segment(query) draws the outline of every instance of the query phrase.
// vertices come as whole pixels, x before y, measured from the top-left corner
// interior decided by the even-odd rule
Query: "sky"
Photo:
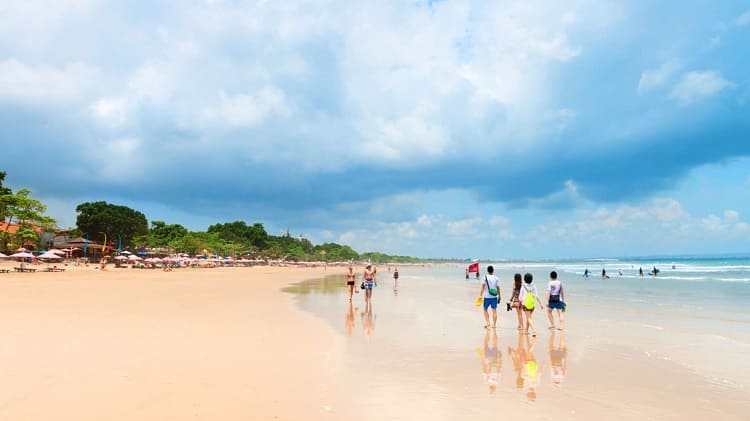
[[[731,253],[750,253],[750,4],[745,1],[700,0],[676,2],[587,0],[555,1],[288,1],[164,1],[28,0],[0,5],[0,167],[10,188],[29,188],[62,227],[74,226],[78,203],[101,200],[138,209],[151,221],[160,220],[201,231],[217,222],[262,222],[270,234],[292,233],[317,243],[339,242],[358,250],[427,257],[524,259]]]

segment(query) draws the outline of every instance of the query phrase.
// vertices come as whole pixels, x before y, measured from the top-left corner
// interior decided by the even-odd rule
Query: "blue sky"
[[[221,221],[263,222],[271,234],[288,229],[317,243],[331,241],[349,244],[357,250],[438,257],[545,258],[697,253],[750,252],[750,11],[747,2],[539,1],[532,6],[523,1],[351,2],[329,0],[288,2],[201,1],[195,2],[154,1],[148,4],[86,0],[11,2],[0,16],[0,169],[8,171],[7,185],[30,188],[64,227],[74,225],[76,204],[100,199],[142,210],[150,220],[163,220],[199,230]]]

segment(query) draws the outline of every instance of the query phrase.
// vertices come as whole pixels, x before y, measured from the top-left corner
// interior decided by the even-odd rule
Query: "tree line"
[[[288,232],[280,236],[270,235],[261,223],[257,222],[250,225],[243,221],[235,221],[210,225],[206,231],[192,231],[181,225],[158,220],[151,221],[150,226],[145,214],[125,206],[96,201],[79,204],[76,208],[76,226],[69,234],[73,236],[84,236],[90,240],[105,245],[111,253],[120,250],[156,250],[164,254],[181,253],[196,255],[244,256],[263,259],[281,259],[293,261],[340,261],[365,260],[375,263],[393,262],[398,263],[417,263],[425,260],[406,256],[392,256],[378,252],[358,253],[349,246],[331,242],[315,245],[305,238],[291,236]],[[31,198],[31,190],[21,189],[14,193],[9,188],[1,186],[7,173],[0,171],[0,215],[7,224],[2,234],[0,248],[10,251],[30,241],[40,245],[42,232],[56,232],[55,220],[45,214],[46,206],[36,199]],[[8,228],[12,224],[18,224],[20,228],[12,234]]]

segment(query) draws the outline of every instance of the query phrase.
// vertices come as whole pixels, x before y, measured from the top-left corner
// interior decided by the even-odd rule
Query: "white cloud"
[[[641,74],[637,90],[639,94],[642,94],[664,85],[669,79],[680,67],[675,61],[667,61],[660,66],[659,68],[646,70]]]
[[[250,127],[260,124],[265,120],[275,115],[282,116],[289,116],[291,112],[290,108],[287,104],[284,91],[274,86],[267,85],[263,87],[254,94],[242,94],[230,95],[223,91],[218,91],[219,103],[213,106],[204,108],[201,115],[203,123],[214,128],[223,126],[240,127]]]
[[[738,26],[744,26],[750,23],[750,9],[739,16],[735,19],[735,24]]]
[[[577,184],[572,180],[566,180],[563,184],[563,188],[542,198],[530,199],[526,201],[525,205],[536,208],[576,207],[585,203],[586,199],[580,192]]]
[[[104,127],[116,128],[121,126],[127,122],[130,105],[126,98],[118,97],[106,97],[96,100],[90,107],[90,111],[93,118]]]
[[[750,225],[741,219],[739,212],[732,210],[724,211],[722,217],[712,214],[702,217],[691,216],[677,200],[668,199],[655,199],[643,206],[635,206],[623,205],[616,208],[602,208],[581,212],[578,220],[567,222],[539,224],[531,229],[525,239],[529,246],[548,244],[554,241],[575,244],[580,241],[595,242],[611,249],[618,253],[622,253],[622,249],[618,248],[617,244],[628,245],[639,244],[643,247],[650,247],[656,244],[668,244],[673,246],[682,243],[689,245],[710,239],[733,240],[749,232]]]
[[[36,66],[30,65],[15,59],[7,59],[0,62],[0,98],[34,104],[58,104],[75,102],[86,97],[96,85],[99,78],[99,69],[79,62],[70,63],[59,67],[42,65]]]
[[[709,71],[695,71],[689,72],[683,76],[679,82],[675,85],[670,94],[670,98],[675,100],[682,105],[688,105],[702,99],[713,96],[724,89],[735,87],[735,84],[723,78],[720,72],[711,70]]]
[[[495,228],[500,228],[508,226],[510,224],[510,220],[506,217],[501,215],[495,215],[490,218],[488,222],[489,226]]]
[[[138,68],[130,79],[128,83],[129,92],[138,100],[148,100],[156,102],[163,102],[168,99],[172,92],[173,88],[172,84],[174,80],[169,73],[164,64],[153,62],[146,62]]]

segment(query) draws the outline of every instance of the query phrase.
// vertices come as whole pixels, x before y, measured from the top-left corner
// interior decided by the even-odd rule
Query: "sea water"
[[[365,302],[363,293],[356,294],[350,305],[342,273],[288,288],[295,294],[300,306],[328,322],[349,339],[347,367],[355,383],[367,382],[369,392],[365,400],[374,408],[379,408],[402,393],[410,395],[414,404],[412,416],[445,418],[486,413],[492,406],[472,406],[477,396],[516,396],[518,400],[544,408],[575,405],[562,415],[612,418],[613,407],[624,418],[662,413],[663,418],[703,416],[717,416],[723,419],[741,419],[750,406],[746,394],[750,381],[750,365],[745,363],[750,346],[750,311],[743,305],[750,296],[750,258],[725,257],[721,258],[603,259],[567,261],[481,262],[480,279],[465,279],[465,265],[453,264],[401,266],[398,289],[387,264],[378,268],[379,286],[374,289],[371,304]],[[515,311],[506,312],[504,303],[511,293],[513,274],[531,272],[540,291],[545,291],[551,270],[556,270],[564,286],[567,305],[565,331],[549,331],[546,310],[535,310],[536,337],[518,334]],[[498,328],[486,330],[480,308],[473,306],[488,264],[493,264],[502,283]],[[423,414],[424,406],[437,396],[443,403]],[[390,414],[394,418],[403,417],[404,406]],[[531,360],[536,368],[530,376],[527,363]],[[693,402],[688,409],[679,405],[687,399]],[[657,267],[657,276],[647,274]],[[600,276],[603,268],[609,277]]]

